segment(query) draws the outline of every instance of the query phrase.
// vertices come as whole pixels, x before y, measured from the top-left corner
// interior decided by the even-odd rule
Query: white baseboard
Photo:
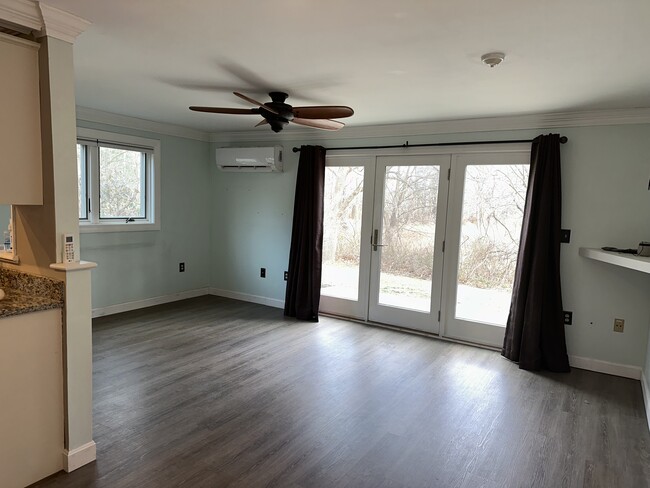
[[[154,297],[146,299],[118,304],[100,308],[93,309],[92,314],[93,318],[120,313],[176,301],[192,298],[209,294],[209,287],[181,292],[163,296]]]
[[[64,449],[63,456],[63,467],[66,472],[71,472],[87,464],[96,460],[96,445],[94,441],[91,442],[69,451]]]
[[[641,383],[643,394],[645,408],[648,426],[650,430],[650,383],[648,383],[648,379],[645,375],[645,371],[642,371]]]
[[[226,290],[215,288],[209,288],[209,294],[213,295],[260,304],[283,309],[284,307],[284,300],[275,299],[243,293]]]
[[[569,356],[569,361],[571,366],[577,368],[633,379],[640,380],[642,375],[642,368],[635,366],[622,364],[575,356]]]

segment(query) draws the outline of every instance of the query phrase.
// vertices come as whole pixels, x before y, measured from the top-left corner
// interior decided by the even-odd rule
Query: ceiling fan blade
[[[257,123],[254,127],[258,127],[262,125],[270,123],[267,121],[269,120],[263,119],[261,121]]]
[[[320,129],[325,130],[332,130],[330,131],[338,130],[345,126],[345,124],[341,122],[335,120],[321,119],[307,119],[294,117],[291,122],[301,125]]]
[[[190,106],[189,109],[193,111],[202,112],[216,113],[227,114],[259,114],[259,110],[257,109],[222,108],[218,107],[191,106]]]
[[[264,104],[242,94],[238,92],[233,92],[233,94],[242,99],[250,103],[266,110],[278,116],[278,112]]]
[[[303,107],[293,107],[292,111],[295,117],[306,119],[324,119],[343,118],[352,116],[354,112],[352,108],[345,106],[305,106]]]

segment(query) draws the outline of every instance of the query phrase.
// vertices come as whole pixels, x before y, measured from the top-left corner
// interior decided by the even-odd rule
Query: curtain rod
[[[376,149],[408,148],[413,147],[431,147],[448,146],[471,145],[500,144],[532,143],[534,139],[528,139],[526,140],[502,140],[480,141],[457,142],[435,143],[413,144],[409,144],[407,140],[405,144],[393,145],[366,146],[350,147],[342,147],[326,148],[327,151],[342,150]],[[560,143],[563,144],[569,141],[567,136],[560,136]],[[293,152],[300,152],[300,147],[293,147]]]

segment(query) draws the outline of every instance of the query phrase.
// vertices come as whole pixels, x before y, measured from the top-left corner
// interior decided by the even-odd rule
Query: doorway
[[[320,311],[327,313],[436,334],[451,338],[492,346],[501,346],[510,302],[528,179],[529,148],[512,149],[505,151],[403,155],[328,155],[326,170],[322,285]]]

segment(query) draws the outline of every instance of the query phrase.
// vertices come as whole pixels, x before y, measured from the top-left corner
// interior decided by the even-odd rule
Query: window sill
[[[150,231],[159,231],[161,228],[160,223],[122,223],[100,224],[88,224],[80,222],[79,227],[80,234],[101,233],[137,232]]]

